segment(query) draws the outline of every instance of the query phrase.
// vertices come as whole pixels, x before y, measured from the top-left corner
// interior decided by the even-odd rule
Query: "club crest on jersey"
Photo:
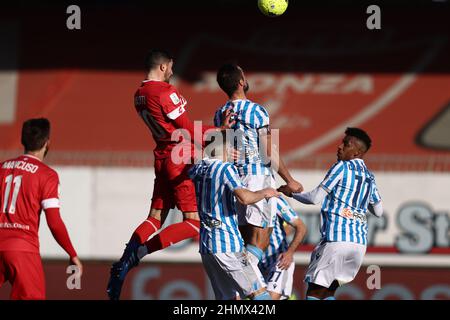
[[[175,92],[171,94],[169,95],[171,96],[169,96],[173,103],[176,105],[180,103],[180,100],[177,94]]]

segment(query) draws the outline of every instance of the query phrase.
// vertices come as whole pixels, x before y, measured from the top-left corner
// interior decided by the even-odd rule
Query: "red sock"
[[[149,217],[142,223],[137,227],[133,234],[131,238],[131,240],[135,240],[139,242],[139,244],[141,244],[145,243],[150,236],[154,233],[160,229],[161,225],[160,221],[152,217]]]
[[[151,253],[165,248],[180,241],[197,236],[199,233],[200,221],[191,219],[185,219],[183,222],[170,225],[163,229],[161,232],[145,243],[147,247],[149,253]]]

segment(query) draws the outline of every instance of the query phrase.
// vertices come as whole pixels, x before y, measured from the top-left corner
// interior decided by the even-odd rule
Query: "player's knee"
[[[161,221],[161,214],[162,210],[160,209],[156,209],[152,208],[149,213],[148,218],[153,218],[158,220]]]
[[[189,219],[194,220],[198,220],[198,221],[200,220],[198,212],[184,212],[183,215],[183,219],[185,220]]]

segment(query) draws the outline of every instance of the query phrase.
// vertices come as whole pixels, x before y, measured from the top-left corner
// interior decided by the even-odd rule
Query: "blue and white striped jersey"
[[[344,241],[357,243],[367,245],[367,219],[366,215],[369,203],[373,204],[378,203],[381,199],[375,181],[375,177],[368,169],[362,159],[355,159],[347,161],[339,161],[334,164],[328,172],[321,184],[328,194],[323,201],[321,210],[322,216],[322,225],[321,229],[322,239],[329,241]]]
[[[279,254],[287,250],[289,245],[286,239],[286,234],[283,225],[284,222],[290,223],[294,220],[299,218],[296,213],[285,199],[280,196],[277,200],[277,215],[274,216],[275,221],[268,248],[264,251],[263,256],[261,260],[259,266],[261,270],[266,269],[270,267],[278,258]]]
[[[244,247],[244,242],[238,228],[237,212],[235,207],[233,190],[244,187],[240,179],[237,170],[233,164],[216,159],[211,159],[205,158],[190,169],[189,174],[195,185],[197,202],[201,222],[200,233],[200,253],[212,253],[241,252]]]
[[[237,160],[235,164],[241,176],[252,175],[271,175],[270,164],[262,158],[261,154],[258,131],[264,128],[269,129],[270,122],[268,113],[264,107],[249,100],[235,100],[229,101],[223,106],[216,111],[214,119],[214,124],[219,127],[222,122],[222,113],[229,108],[233,107],[236,117],[236,124],[234,127],[234,134],[238,137],[235,141],[235,145],[243,157]]]

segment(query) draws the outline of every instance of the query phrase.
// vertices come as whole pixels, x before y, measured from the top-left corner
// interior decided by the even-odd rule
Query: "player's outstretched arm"
[[[280,196],[279,192],[276,190],[272,188],[267,188],[257,191],[253,192],[243,188],[238,188],[233,191],[234,194],[239,202],[244,205],[250,205],[255,203],[263,199],[267,198],[276,197]]]
[[[280,187],[279,186],[278,190],[287,196],[292,197],[298,201],[303,203],[306,204],[318,204],[322,202],[326,196],[327,195],[327,191],[320,185],[311,191],[307,192],[295,193],[297,192],[291,192],[291,190],[288,186],[284,185]]]
[[[279,255],[279,259],[278,266],[283,270],[288,269],[293,260],[294,254],[297,248],[302,242],[307,232],[307,227],[299,217],[288,222],[295,230],[294,236],[287,250]]]
[[[77,256],[77,254],[72,244],[66,227],[60,215],[59,208],[50,208],[45,210],[45,213],[48,226],[54,238],[61,247],[66,251],[70,258],[70,263],[76,265],[79,269],[79,275],[81,276],[83,270],[81,261]]]

